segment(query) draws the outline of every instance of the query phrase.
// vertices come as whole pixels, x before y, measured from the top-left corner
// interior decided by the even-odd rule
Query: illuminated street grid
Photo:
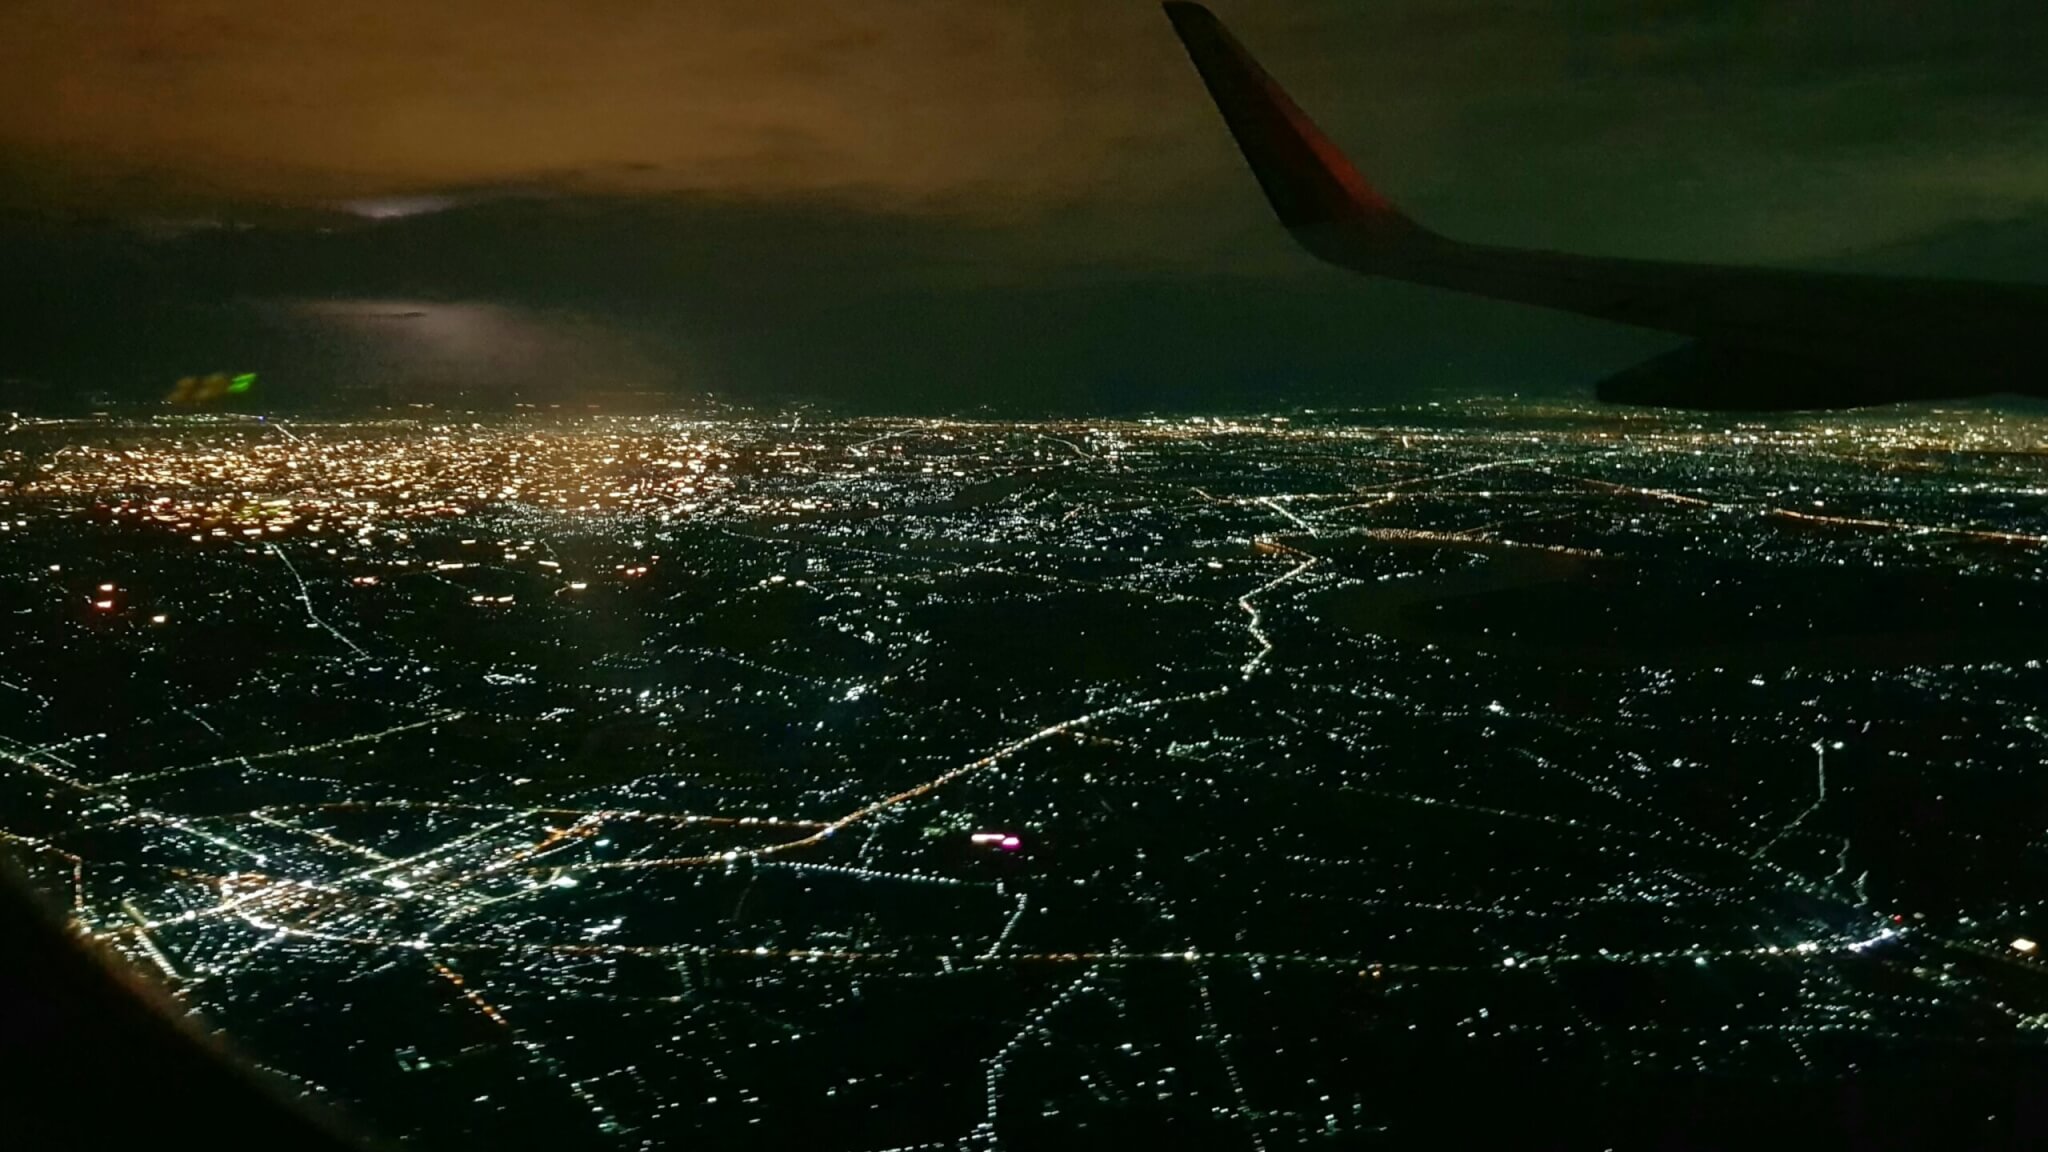
[[[1142,1133],[1265,1150],[1360,1134],[1419,1139],[1401,1095],[1428,1078],[1577,1067],[1608,1081],[1669,1073],[1824,1079],[1901,1054],[2040,1045],[2048,1019],[2048,971],[2025,939],[2048,932],[2048,703],[2048,419],[1963,411],[1722,422],[1500,404],[1230,420],[1028,423],[792,418],[452,418],[285,424],[197,417],[15,424],[4,445],[0,817],[15,858],[104,940],[229,1032],[250,1056],[382,1132],[440,1141],[660,1147],[697,1137],[855,1149],[984,1147]]]

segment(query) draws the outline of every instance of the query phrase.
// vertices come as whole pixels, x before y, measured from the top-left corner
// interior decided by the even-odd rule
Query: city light
[[[261,1059],[426,1146],[507,1129],[658,1145],[800,1145],[833,1124],[879,1148],[1083,1143],[1167,1116],[1188,1141],[1258,1148],[1428,1139],[1391,1118],[1382,1070],[1454,1081],[1471,1066],[1598,1070],[1618,1084],[1703,1076],[1808,1085],[1963,1049],[2000,1061],[2039,1041],[2034,897],[2019,886],[2040,832],[2011,814],[2048,750],[2039,626],[2048,627],[2043,418],[1975,410],[1728,421],[1509,402],[1260,417],[1067,421],[856,418],[735,410],[651,417],[409,410],[358,419],[255,420],[193,409],[18,428],[0,506],[16,568],[0,694],[0,850],[99,941]]]

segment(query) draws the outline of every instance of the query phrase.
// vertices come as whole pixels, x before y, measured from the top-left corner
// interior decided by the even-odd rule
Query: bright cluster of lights
[[[0,666],[0,843],[69,904],[80,929],[129,955],[263,1059],[348,1099],[382,1128],[455,1144],[490,1116],[653,1148],[686,1139],[803,1144],[822,1130],[888,1131],[903,1147],[1060,1137],[1106,1111],[1175,1118],[1193,1136],[1270,1147],[1367,1134],[1401,1115],[1372,1072],[1395,1053],[1450,1050],[1653,1073],[1827,1077],[1897,1049],[2042,1036],[2037,934],[2048,904],[2007,879],[2032,846],[1996,798],[2048,756],[2038,660],[1913,658],[1758,631],[1736,612],[1702,657],[1636,641],[1624,627],[1558,640],[1556,597],[1593,587],[1602,612],[1649,588],[1652,640],[1717,595],[1766,614],[1838,568],[2048,586],[2038,467],[2005,449],[2043,431],[2015,417],[1943,413],[1733,426],[1523,406],[1497,410],[1083,422],[610,418],[271,424],[194,420],[37,426],[7,446],[13,644]],[[1871,838],[1871,814],[1939,809],[1942,836]],[[382,1111],[428,1084],[468,1086],[431,1117]],[[1971,718],[1937,748],[1912,723],[1932,711]],[[962,1077],[908,1076],[900,1052]],[[1951,889],[1927,898],[1930,852]]]

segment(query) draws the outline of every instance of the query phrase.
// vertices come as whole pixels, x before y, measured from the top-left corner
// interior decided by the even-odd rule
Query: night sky
[[[1660,337],[1328,271],[1293,249],[1270,216],[1157,6],[1149,1],[624,0],[268,3],[12,0],[0,17],[0,402],[35,405],[86,395],[152,397],[189,372],[259,370],[269,404],[606,402],[633,390],[874,410],[1039,412],[1232,409],[1507,393],[1564,395],[1667,344]],[[1908,0],[1586,0],[1217,0],[1216,10],[1389,195],[1428,225],[1463,239],[1639,256],[2048,281],[2048,6],[2029,0],[1937,5]]]

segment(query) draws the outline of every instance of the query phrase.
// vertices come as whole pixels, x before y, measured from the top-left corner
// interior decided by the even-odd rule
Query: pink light
[[[1004,851],[1017,851],[1021,846],[1021,840],[1017,836],[1012,835],[1003,837],[998,844]]]

